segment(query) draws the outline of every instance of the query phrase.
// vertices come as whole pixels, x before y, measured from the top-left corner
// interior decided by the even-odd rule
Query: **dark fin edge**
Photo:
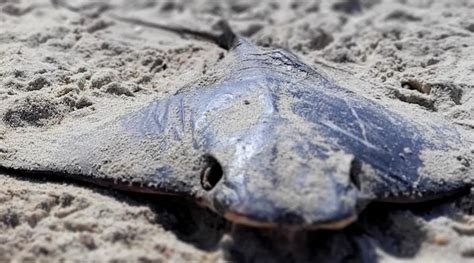
[[[146,185],[135,182],[122,182],[118,180],[94,177],[91,175],[77,174],[60,171],[36,170],[6,167],[0,165],[0,175],[4,175],[27,179],[30,180],[39,180],[47,178],[47,181],[60,182],[64,182],[70,180],[75,184],[85,183],[90,186],[97,186],[105,188],[129,192],[166,195],[177,196],[181,196],[184,194],[179,191],[171,191],[168,189],[157,187],[150,187]]]

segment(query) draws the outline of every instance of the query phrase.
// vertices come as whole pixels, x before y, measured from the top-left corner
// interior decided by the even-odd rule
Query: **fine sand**
[[[406,0],[278,1],[154,0],[67,1],[77,12],[53,6],[52,1],[0,0],[0,155],[8,153],[9,138],[36,133],[65,124],[84,123],[94,127],[153,100],[165,97],[209,71],[227,53],[214,44],[154,29],[114,21],[113,14],[202,30],[211,30],[220,17],[226,18],[234,30],[259,45],[285,48],[297,54],[303,61],[321,71],[343,86],[424,122],[442,120],[454,126],[465,139],[466,148],[454,161],[468,167],[474,164],[474,2],[467,0]],[[34,261],[161,262],[165,261],[212,262],[234,261],[283,262],[299,261],[324,262],[394,262],[403,261],[426,262],[469,262],[474,260],[474,191],[427,203],[406,205],[371,204],[361,215],[356,223],[340,231],[316,231],[289,233],[234,226],[213,213],[188,201],[176,198],[121,192],[55,177],[0,173],[0,261]],[[439,162],[436,167],[452,166],[451,162]]]

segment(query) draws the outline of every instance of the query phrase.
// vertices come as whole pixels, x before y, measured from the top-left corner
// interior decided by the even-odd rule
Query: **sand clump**
[[[447,1],[376,0],[306,1],[210,1],[107,1],[108,5],[79,1],[69,1],[73,7],[82,6],[81,14],[55,7],[48,1],[5,0],[0,3],[0,155],[9,153],[2,143],[4,136],[44,130],[50,127],[90,121],[92,127],[152,100],[174,93],[204,74],[212,72],[212,68],[226,53],[213,44],[157,30],[117,22],[106,14],[115,13],[153,21],[176,23],[207,29],[220,17],[226,17],[235,30],[260,45],[286,48],[298,55],[302,60],[320,70],[344,86],[381,103],[393,107],[417,119],[447,119],[457,127],[469,143],[474,142],[474,46],[474,21],[471,16],[474,6],[469,0]],[[113,262],[214,261],[311,261],[330,262],[371,259],[387,262],[403,259],[417,262],[444,261],[469,262],[474,256],[474,238],[472,232],[474,225],[472,194],[440,202],[406,208],[398,206],[377,206],[362,215],[357,223],[343,231],[297,234],[294,242],[290,242],[280,233],[269,233],[241,227],[232,228],[226,222],[206,210],[190,205],[187,201],[127,194],[70,182],[60,178],[52,181],[0,173],[0,261],[108,261]],[[472,165],[473,147],[457,160],[459,166]]]

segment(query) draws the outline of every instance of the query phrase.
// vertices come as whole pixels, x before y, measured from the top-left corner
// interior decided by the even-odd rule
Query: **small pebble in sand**
[[[430,86],[423,83],[417,80],[413,79],[408,79],[410,80],[403,81],[401,82],[401,86],[406,89],[415,90],[421,93],[428,94],[429,94],[431,90]]]
[[[449,242],[449,238],[444,234],[439,233],[435,233],[432,237],[432,242],[440,246],[443,246],[448,244]]]

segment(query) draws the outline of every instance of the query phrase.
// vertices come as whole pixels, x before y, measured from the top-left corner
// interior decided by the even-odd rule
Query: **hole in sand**
[[[217,159],[212,156],[208,155],[207,154],[204,158],[205,164],[203,169],[201,173],[201,186],[207,191],[209,191],[213,189],[218,182],[219,182],[223,175],[223,171],[221,166],[217,160]]]

